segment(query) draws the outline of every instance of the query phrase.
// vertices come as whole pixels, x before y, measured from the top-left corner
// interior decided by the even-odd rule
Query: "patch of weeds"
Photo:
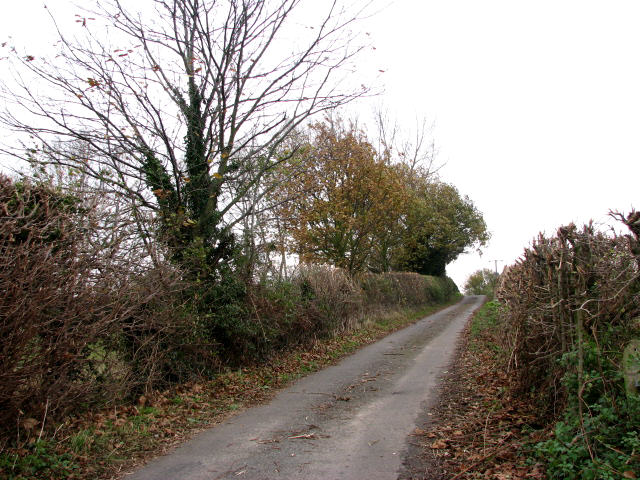
[[[472,352],[479,352],[485,350],[489,350],[496,354],[497,357],[502,357],[506,352],[499,339],[499,332],[501,328],[500,309],[500,303],[494,300],[484,304],[475,314],[470,327],[470,341],[468,347]]]
[[[60,453],[56,452],[55,448],[51,443],[44,440],[38,440],[31,445],[12,451],[2,452],[0,455],[0,476],[9,480],[23,480],[37,478],[66,478],[79,468],[74,462],[72,456],[68,453]]]
[[[279,374],[278,379],[280,384],[286,384],[301,377],[302,376],[300,373],[296,372],[287,372]]]
[[[500,304],[494,300],[484,304],[476,313],[471,324],[471,337],[476,339],[488,331],[493,332],[499,325],[499,314]]]
[[[158,413],[158,409],[154,407],[148,406],[144,406],[139,408],[139,415],[143,416],[146,415],[154,415]]]
[[[302,373],[311,373],[317,371],[319,367],[317,363],[313,361],[301,365],[301,369],[300,369]]]
[[[86,453],[95,441],[94,428],[81,430],[70,438],[70,447],[72,451],[76,454],[81,455]]]
[[[622,478],[637,478],[640,473],[640,439],[638,433],[640,429],[640,396],[627,394],[622,376],[615,364],[602,362],[602,367],[598,368],[605,349],[612,351],[613,347],[606,335],[600,339],[604,348],[592,341],[584,341],[582,356],[584,369],[581,376],[577,375],[578,353],[574,351],[565,354],[559,363],[567,370],[562,380],[567,392],[567,404],[561,421],[557,423],[549,439],[537,445],[537,456],[547,464],[547,472],[550,479],[585,480],[612,480]]]

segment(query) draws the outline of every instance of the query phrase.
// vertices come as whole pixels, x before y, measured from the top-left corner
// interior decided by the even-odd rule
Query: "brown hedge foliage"
[[[249,286],[247,298],[248,306],[245,323],[250,326],[242,331],[241,343],[242,361],[252,357],[268,357],[278,351],[356,328],[371,315],[383,310],[420,307],[441,304],[453,298],[459,292],[451,279],[424,276],[415,273],[397,272],[378,274],[362,274],[352,277],[346,270],[328,266],[301,264],[290,280]]]
[[[622,236],[597,232],[591,223],[580,229],[571,224],[560,228],[555,236],[548,238],[541,234],[516,263],[505,271],[499,281],[497,297],[506,307],[504,339],[510,355],[509,368],[514,370],[524,392],[534,389],[541,394],[541,403],[550,408],[560,406],[563,394],[559,380],[565,372],[557,361],[567,352],[576,351],[581,355],[581,346],[587,341],[599,345],[603,334],[607,329],[619,327],[630,335],[638,330],[637,318],[640,313],[640,273],[638,251],[638,232],[632,230],[632,235]],[[614,339],[617,345],[608,345],[607,350],[612,352],[611,358],[602,358],[601,362],[614,362],[628,339],[622,334]],[[628,217],[616,216],[631,227],[637,228],[638,213],[632,212]]]
[[[97,240],[96,233],[101,223],[100,212],[94,207],[86,207],[78,198],[46,186],[13,181],[0,175],[0,335],[2,342],[0,353],[0,432],[17,428],[26,416],[40,420],[60,417],[72,409],[116,401],[161,381],[166,372],[177,333],[185,330],[185,320],[178,316],[179,307],[174,292],[180,289],[177,275],[168,268],[128,269],[116,251],[131,247],[117,242],[118,231]]]

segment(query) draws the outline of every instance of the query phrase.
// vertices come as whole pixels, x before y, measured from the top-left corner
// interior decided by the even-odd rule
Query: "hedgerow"
[[[559,229],[551,239],[541,235],[516,263],[502,275],[496,296],[505,307],[504,336],[509,355],[508,368],[516,378],[519,390],[537,403],[541,417],[558,418],[552,437],[538,446],[538,455],[547,462],[549,478],[584,479],[635,478],[640,472],[640,443],[638,436],[640,425],[640,401],[634,375],[638,373],[637,352],[629,353],[640,333],[640,252],[638,238],[640,231],[640,213],[633,212],[626,217],[615,213],[630,229],[632,234],[624,236],[599,232],[590,224],[579,229],[573,224]]]

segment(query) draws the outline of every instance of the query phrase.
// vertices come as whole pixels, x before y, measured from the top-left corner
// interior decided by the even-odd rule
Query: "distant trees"
[[[468,295],[485,295],[491,298],[493,298],[499,274],[489,269],[482,269],[476,271],[469,276],[464,285],[464,292]]]
[[[407,270],[427,275],[444,276],[446,266],[468,248],[485,244],[490,239],[482,216],[468,198],[460,196],[456,188],[439,180],[435,176],[417,166],[390,162],[387,148],[384,152],[375,151],[363,132],[353,125],[345,126],[342,121],[328,120],[324,123],[315,124],[310,128],[308,144],[289,160],[285,169],[302,164],[306,166],[302,174],[281,185],[277,194],[293,199],[282,204],[279,214],[287,223],[291,237],[290,252],[298,254],[303,261],[325,262],[354,272],[367,270],[372,271]]]

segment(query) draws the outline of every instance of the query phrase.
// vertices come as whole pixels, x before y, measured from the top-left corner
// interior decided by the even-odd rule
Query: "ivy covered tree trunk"
[[[95,12],[88,13],[76,32],[59,32],[56,55],[49,59],[21,53],[16,47],[6,66],[15,73],[15,84],[3,85],[1,95],[7,107],[0,109],[0,123],[23,134],[26,142],[8,151],[18,158],[72,168],[111,186],[114,192],[127,197],[135,210],[159,219],[161,235],[173,260],[182,264],[194,278],[217,278],[235,252],[234,234],[245,217],[264,207],[265,200],[276,186],[263,181],[284,159],[278,155],[281,145],[311,115],[338,107],[368,92],[368,87],[339,89],[335,77],[363,47],[352,39],[350,27],[361,12],[361,6],[328,1],[309,25],[300,26],[295,15],[304,0],[242,0],[153,0],[149,9],[136,11],[136,2],[96,1]],[[80,143],[88,153],[81,157],[71,153],[67,145]],[[283,34],[298,36],[298,43],[282,44]]]

